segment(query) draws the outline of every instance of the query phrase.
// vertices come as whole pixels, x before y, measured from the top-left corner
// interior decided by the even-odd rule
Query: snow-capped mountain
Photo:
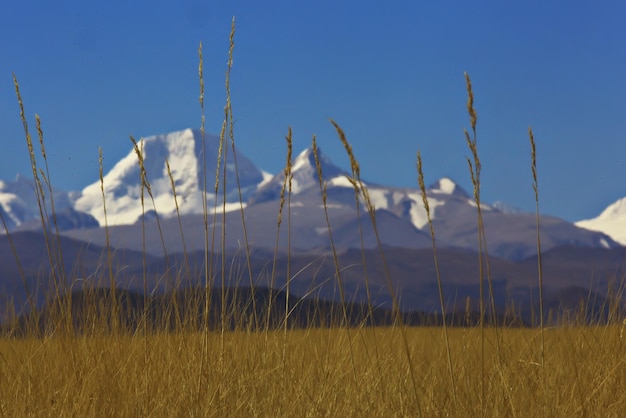
[[[25,177],[17,174],[16,180],[7,182],[0,180],[0,213],[9,230],[20,228],[29,228],[41,226],[41,214],[37,200],[34,180]],[[54,207],[57,215],[63,213],[64,215],[62,224],[66,226],[81,227],[85,225],[93,225],[93,221],[72,210],[72,198],[70,193],[53,188]],[[44,217],[51,216],[51,199],[46,185],[44,185],[44,198],[45,204]],[[5,232],[4,224],[0,223],[0,232]]]
[[[426,193],[438,243],[443,246],[475,249],[478,242],[476,201],[465,190],[451,179],[444,177],[428,187]],[[419,234],[429,234],[428,218],[423,203],[421,191],[417,188],[402,188],[386,186],[364,181],[371,202],[379,216],[385,216],[389,230],[401,231],[400,222],[404,222],[404,239],[388,236],[385,242],[389,245],[419,247],[430,244],[430,240],[425,240]],[[489,245],[495,255],[520,259],[536,253],[535,215],[511,210],[501,204],[493,205],[481,203],[482,213]],[[327,203],[333,226],[343,235],[341,241],[347,247],[358,246],[359,235],[344,236],[351,230],[357,230],[354,188],[347,178],[347,172],[335,166],[327,156],[318,151],[327,188]],[[312,150],[307,148],[294,160],[291,202],[292,208],[296,208],[296,213],[306,212],[308,225],[300,227],[300,231],[309,230],[325,231],[323,217],[313,213],[322,209],[318,177]],[[606,248],[613,248],[619,245],[605,234],[585,230],[558,218],[544,216],[541,223],[543,249],[547,250],[560,245],[570,245]],[[248,213],[256,212],[259,204],[277,201],[284,179],[284,174],[280,173],[250,197]],[[309,242],[315,242],[314,237],[309,237]]]
[[[202,213],[203,207],[202,203],[204,186],[203,167],[206,160],[207,174],[207,202],[211,208],[215,201],[215,180],[218,155],[219,140],[216,136],[205,135],[206,153],[203,160],[203,148],[201,131],[188,129],[181,131],[143,138],[138,144],[143,154],[144,165],[154,204],[146,188],[144,191],[144,209],[141,205],[142,185],[137,153],[133,149],[108,172],[103,178],[106,204],[107,220],[109,225],[131,224],[137,221],[144,212],[156,211],[160,216],[167,217],[176,215],[176,203],[172,186],[166,163],[168,161],[174,183],[180,215]],[[224,144],[228,147],[226,162],[226,201],[234,209],[239,207],[239,193],[235,174],[238,173],[243,202],[270,176],[260,170],[247,158],[237,151],[237,171],[230,144]],[[85,188],[77,199],[75,205],[76,210],[88,213],[95,217],[102,226],[105,222],[100,181],[96,181]],[[223,199],[224,161],[221,161],[220,176],[220,190],[216,198],[220,204]]]
[[[300,153],[293,162],[291,171],[292,175],[291,189],[292,195],[296,195],[311,189],[319,190],[319,180],[316,167],[315,158],[312,148],[308,148]],[[284,181],[284,172],[282,171],[275,175],[260,187],[258,191],[251,196],[249,202],[250,204],[263,202],[276,199],[279,197]],[[318,157],[324,178],[330,181],[336,179],[343,180],[348,173],[332,163],[332,161],[318,148]],[[346,184],[350,185],[345,179]]]
[[[592,219],[582,220],[575,223],[578,226],[589,230],[602,232],[621,244],[626,246],[626,196],[609,205],[598,217]]]
[[[195,216],[203,213],[204,162],[207,168],[207,201],[209,208],[223,200],[224,172],[220,170],[220,191],[215,196],[215,179],[219,141],[215,136],[206,135],[204,152],[199,130],[187,130],[147,137],[139,142],[150,189],[144,188],[144,208],[141,203],[142,184],[137,155],[133,147],[103,178],[108,226],[129,225],[120,229],[120,247],[142,249],[133,242],[133,224],[144,215],[147,223],[157,215],[166,224],[173,220],[172,231],[179,227],[176,219],[177,206],[185,224],[188,249],[195,248],[192,242],[201,217]],[[249,242],[258,247],[273,247],[275,243],[278,202],[284,179],[283,171],[273,176],[258,169],[251,160],[238,151],[236,169],[232,149],[229,144],[226,162],[221,162],[221,169],[226,168],[226,188],[225,199],[227,212],[239,208],[240,191],[244,203]],[[409,248],[422,248],[431,246],[430,230],[419,188],[390,187],[364,180],[363,184],[376,211],[378,231],[384,245]],[[305,250],[327,248],[329,235],[312,148],[306,149],[293,160],[290,205],[291,242],[293,247]],[[426,189],[438,246],[475,250],[478,241],[476,204],[472,196],[450,178],[442,178]],[[350,173],[333,164],[330,158],[318,150],[327,193],[327,209],[335,240],[341,248],[359,248],[364,237],[365,246],[376,246],[376,235],[369,225],[363,202],[357,207],[354,188],[348,179]],[[481,203],[490,254],[519,259],[536,254],[535,215],[508,210],[506,206]],[[589,247],[612,248],[619,245],[609,235],[624,243],[626,237],[614,234],[626,230],[617,221],[626,210],[626,199],[610,207],[598,218],[611,227],[603,233],[581,228],[558,218],[541,216],[542,249],[547,250],[562,245]],[[79,192],[55,192],[57,219],[63,229],[78,229],[104,225],[105,219],[100,181],[96,181]],[[9,229],[30,229],[40,227],[40,217],[32,181],[19,176],[14,182],[0,182],[0,211]],[[227,238],[234,249],[241,244],[241,216],[230,214],[225,218],[229,233]],[[94,234],[87,230],[71,232],[73,237],[95,242]],[[176,231],[172,233],[172,251],[179,251]],[[198,236],[198,248],[203,248],[205,236]],[[171,178],[167,168],[166,162],[170,162]],[[176,201],[172,185],[172,179],[176,190]],[[239,188],[235,176],[237,172],[239,177]]]
[[[421,192],[416,189],[390,187],[368,182],[362,183],[367,189],[372,204],[376,210],[386,210],[412,223],[415,228],[420,229],[426,225],[427,221],[426,212],[423,206]],[[330,205],[344,205],[351,208],[355,206],[354,188],[347,178],[351,174],[333,164],[331,160],[318,147],[318,154],[323,176],[327,186],[328,201]],[[295,159],[292,168],[292,198],[296,202],[301,201],[304,196],[311,194],[319,201],[319,180],[312,147],[301,152]],[[438,206],[444,204],[442,199],[459,201],[465,204],[471,204],[470,199],[466,192],[449,178],[442,178],[430,187],[427,192],[432,218],[436,216]],[[249,205],[273,200],[278,198],[284,181],[284,172],[276,175],[255,193],[250,197]]]

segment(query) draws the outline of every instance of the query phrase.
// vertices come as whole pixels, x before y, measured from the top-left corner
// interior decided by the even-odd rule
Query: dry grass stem
[[[533,182],[532,186],[534,193],[536,209],[536,225],[537,247],[538,278],[539,290],[539,303],[540,333],[541,355],[542,379],[542,384],[545,389],[545,356],[544,315],[543,275],[540,230],[539,194],[538,189],[538,182],[536,158],[536,147],[532,128],[529,127],[528,131],[531,148],[531,167]]]
[[[405,327],[398,301],[395,288],[393,285],[390,271],[377,227],[375,208],[371,201],[368,190],[361,180],[359,165],[355,156],[343,130],[332,118],[330,121],[336,129],[338,136],[344,147],[350,159],[352,170],[356,177],[351,183],[359,188],[356,189],[363,197],[377,243],[377,246],[382,263],[387,287],[392,299],[392,305],[394,318],[400,329],[404,346],[413,391],[417,404],[417,411],[419,416],[422,416],[422,409],[419,401],[418,390],[413,362],[407,338],[406,337]]]
[[[420,153],[418,150],[417,157],[417,162],[418,182],[421,192],[423,205],[426,212],[431,236],[435,269],[439,295],[442,319],[442,325],[446,347],[448,362],[448,366],[450,377],[452,390],[455,404],[458,403],[456,391],[456,386],[452,362],[452,357],[450,349],[446,314],[445,303],[437,253],[434,225],[431,217],[430,206],[427,195],[424,179],[422,158]]]

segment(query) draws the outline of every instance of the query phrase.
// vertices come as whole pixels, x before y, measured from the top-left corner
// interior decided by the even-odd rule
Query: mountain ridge
[[[147,219],[158,214],[160,221],[176,218],[178,212],[183,217],[202,214],[204,182],[203,167],[206,161],[208,179],[215,177],[219,149],[219,138],[206,134],[203,145],[201,132],[192,128],[179,131],[145,137],[136,144],[142,156],[149,188],[142,187],[137,151],[133,148],[106,173],[103,179],[107,213],[106,222],[109,226],[128,226],[127,231],[145,214]],[[284,182],[284,171],[272,175],[256,167],[253,161],[237,150],[237,171],[230,144],[226,144],[228,152],[225,162],[220,160],[220,185],[226,176],[226,191],[215,192],[213,180],[207,180],[207,204],[209,208],[217,207],[220,213],[225,206],[227,212],[244,208],[249,221],[268,224],[257,228],[256,242],[265,244],[275,227],[280,192]],[[469,248],[476,247],[476,203],[464,189],[448,177],[443,177],[429,186],[426,192],[438,242],[443,246]],[[394,215],[385,219],[390,230],[405,231],[403,241],[390,236],[387,244],[400,245],[416,248],[426,244],[421,234],[427,231],[427,220],[420,189],[386,186],[363,180],[374,209]],[[293,221],[301,234],[310,238],[310,242],[301,242],[302,247],[325,246],[326,235],[320,187],[313,149],[308,147],[295,157],[292,164],[291,199],[293,213],[305,219]],[[481,203],[490,245],[501,250],[500,256],[525,257],[534,252],[534,215],[508,210],[505,205]],[[334,228],[345,230],[346,225],[364,225],[357,221],[358,208],[354,190],[349,180],[350,173],[336,165],[318,148],[318,160],[321,166],[327,194],[327,208]],[[55,208],[62,213],[62,229],[94,228],[105,224],[100,181],[95,181],[78,192],[55,191]],[[35,228],[41,223],[34,192],[34,182],[19,175],[14,182],[0,182],[0,212],[9,230]],[[614,247],[618,241],[610,238],[611,227],[595,232],[581,221],[576,225],[557,218],[542,216],[542,237],[547,249],[554,245],[571,244],[594,247]],[[360,245],[356,237],[340,241],[348,247]],[[88,239],[89,231],[72,233]],[[233,219],[230,231],[237,231],[238,227]],[[240,178],[235,182],[235,171]],[[142,192],[144,199],[143,208],[141,202]],[[176,191],[175,200],[172,183]]]

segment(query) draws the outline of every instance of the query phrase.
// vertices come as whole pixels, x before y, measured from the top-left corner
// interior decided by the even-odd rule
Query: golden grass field
[[[355,416],[521,416],[588,416],[621,417],[626,409],[626,337],[622,326],[563,327],[545,330],[545,369],[540,364],[539,329],[499,329],[500,351],[498,356],[495,330],[487,329],[485,335],[485,398],[481,399],[481,337],[479,328],[448,330],[457,393],[455,401],[448,372],[444,337],[440,328],[408,328],[407,333],[416,381],[414,389],[398,328],[318,329],[283,332],[226,332],[222,337],[219,332],[210,334],[205,355],[203,334],[187,332],[147,336],[110,335],[40,339],[6,340],[0,342],[0,412],[6,417],[186,416]]]
[[[542,317],[537,328],[492,328],[483,323],[474,328],[426,327],[406,327],[399,320],[394,327],[350,327],[292,329],[286,324],[274,330],[229,330],[224,319],[218,330],[176,329],[170,332],[156,332],[140,327],[135,332],[120,331],[95,324],[89,333],[65,332],[23,337],[8,336],[0,337],[0,417],[197,417],[252,416],[319,417],[472,417],[477,416],[498,417],[621,417],[626,416],[626,321],[605,325],[564,325],[552,328],[546,327]],[[471,83],[466,75],[471,131],[465,135],[472,158],[468,158],[476,202],[480,202],[480,164],[476,142],[476,120]],[[359,165],[343,132],[333,121],[351,159],[354,189],[375,224],[374,209],[360,179]],[[51,187],[43,170],[38,169],[16,79],[15,83],[36,181],[42,192]],[[289,207],[291,156],[290,135],[280,211]],[[221,140],[232,139],[232,111],[228,97]],[[531,133],[533,187],[538,201],[534,138]],[[479,254],[486,249],[478,204]],[[135,144],[143,180],[148,187],[140,147]],[[320,192],[325,206],[326,192],[319,163]],[[203,113],[202,57],[200,49],[200,100]],[[48,239],[52,263],[57,256],[54,239]],[[437,260],[433,224],[429,223],[436,264]],[[37,116],[37,129],[45,162],[43,138]],[[424,195],[422,165],[419,157],[419,183]],[[234,25],[233,21],[229,67],[232,63]],[[542,288],[541,265],[539,261],[537,284]],[[487,289],[481,288],[482,299],[488,304]],[[342,292],[340,271],[335,277]],[[111,286],[116,282],[111,269]],[[228,96],[229,80],[227,71],[226,87]],[[481,305],[482,318],[487,307]],[[441,311],[446,310],[441,296]],[[281,227],[289,227],[287,219]]]

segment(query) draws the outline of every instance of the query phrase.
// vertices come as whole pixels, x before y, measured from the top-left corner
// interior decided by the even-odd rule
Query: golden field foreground
[[[485,363],[484,401],[481,394],[481,336],[479,328],[448,328],[455,384],[451,382],[442,328],[404,328],[412,363],[413,380],[404,347],[401,328],[345,328],[260,332],[241,331],[209,334],[187,332],[149,335],[62,336],[45,339],[5,339],[0,342],[0,414],[7,417],[34,416],[154,416],[482,416],[588,416],[619,417],[626,411],[626,339],[624,326],[579,327],[566,326],[545,330],[545,369],[541,368],[540,329],[486,328],[484,337]]]

